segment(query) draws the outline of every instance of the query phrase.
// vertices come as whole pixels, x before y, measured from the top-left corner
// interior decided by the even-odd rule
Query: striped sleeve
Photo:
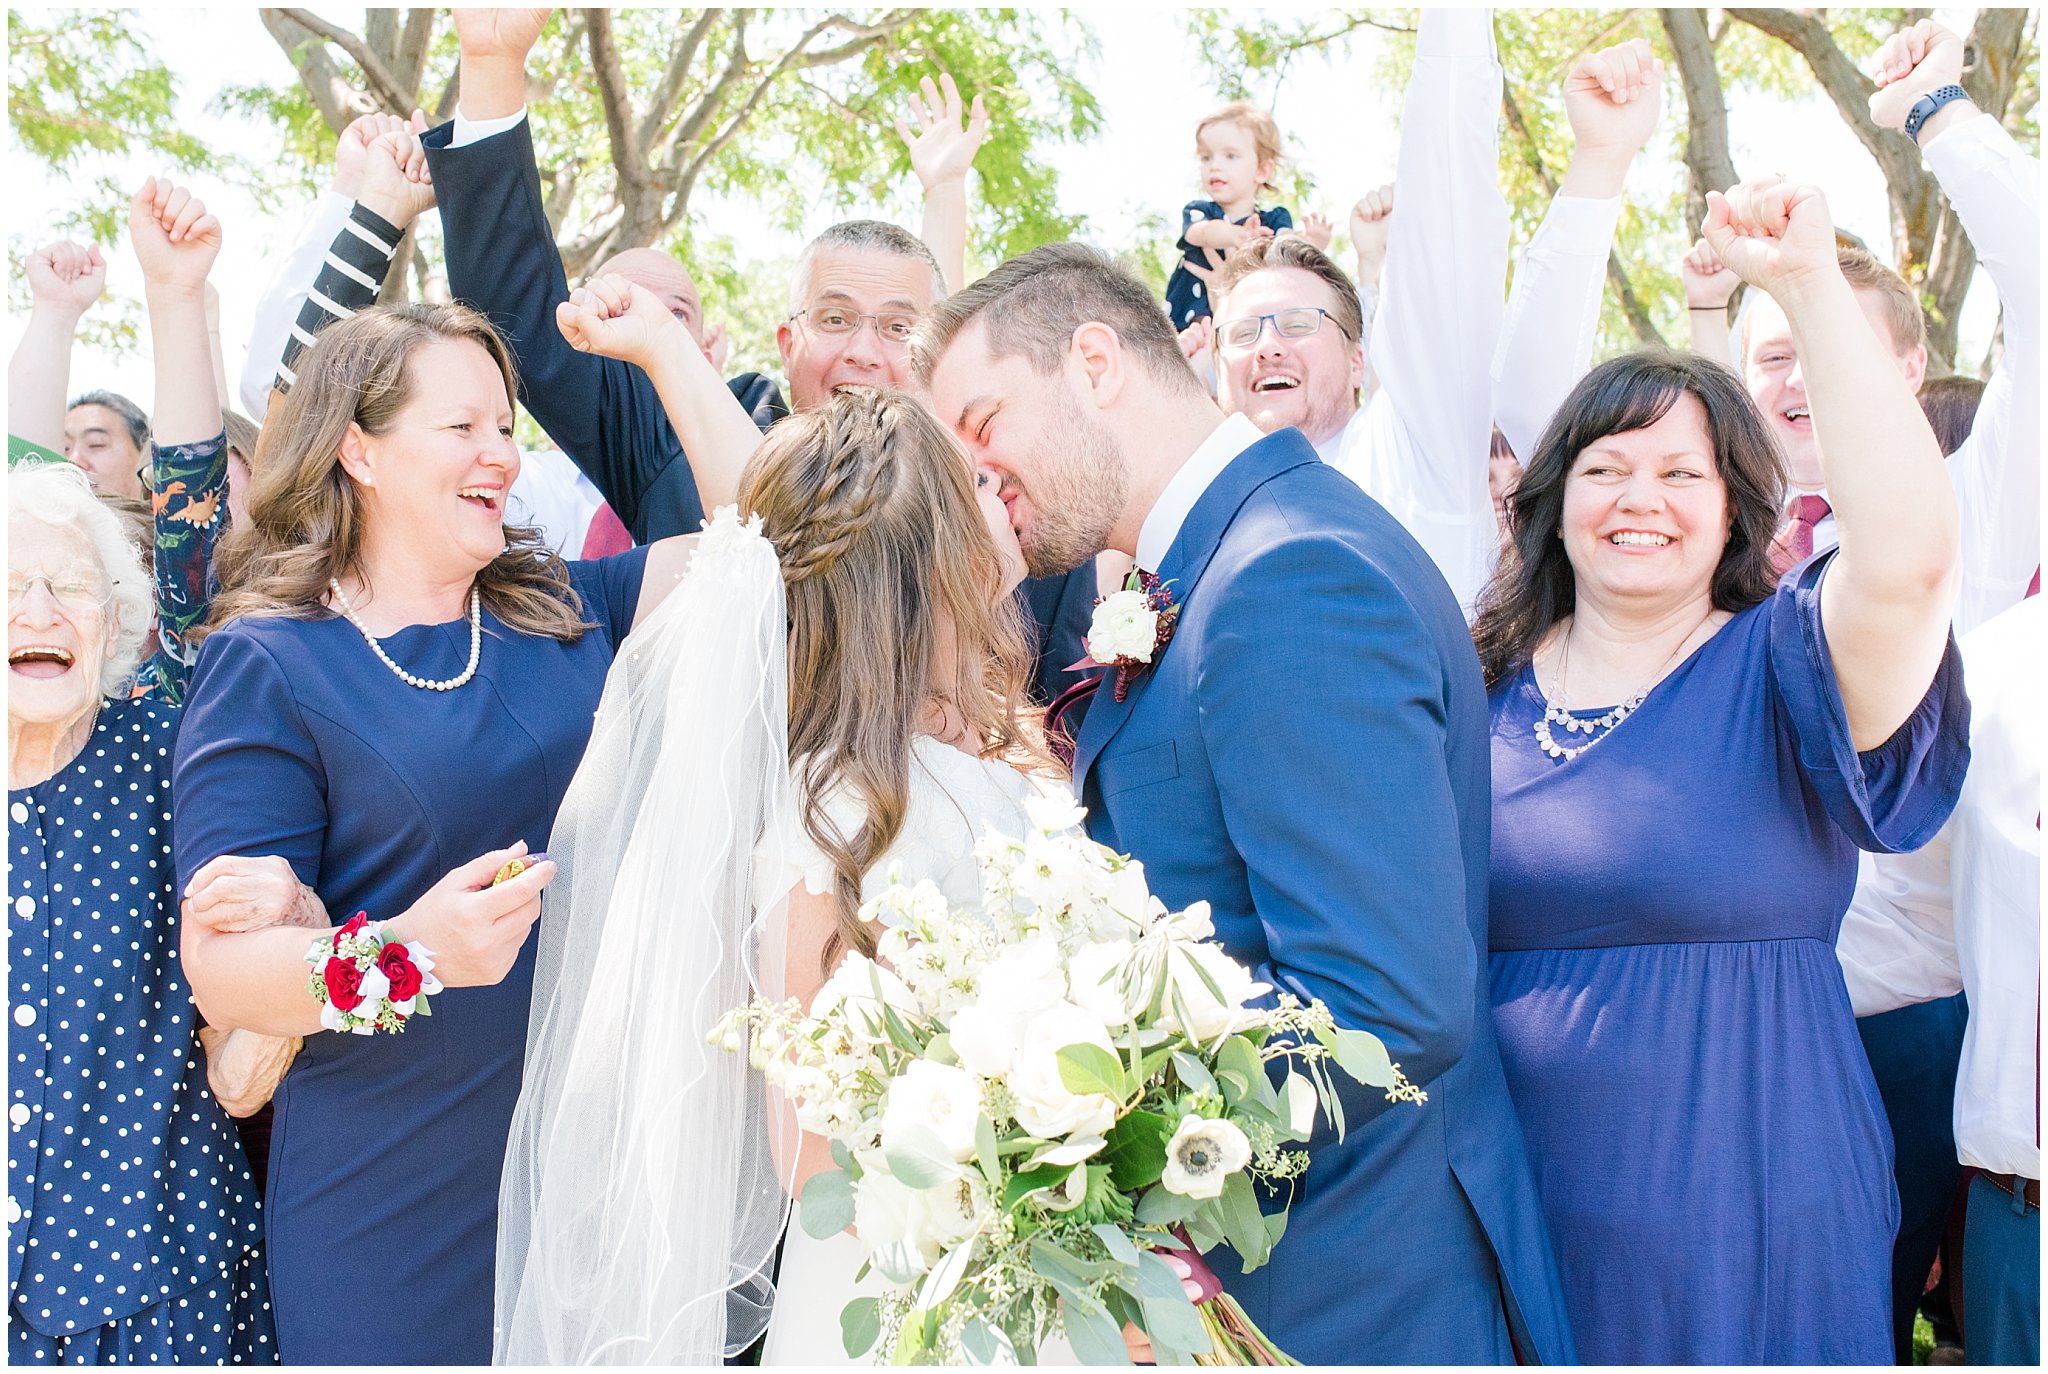
[[[286,341],[274,384],[280,390],[288,390],[296,380],[295,363],[322,328],[336,320],[348,318],[374,303],[389,271],[402,231],[360,204],[356,203],[324,256],[321,267]]]

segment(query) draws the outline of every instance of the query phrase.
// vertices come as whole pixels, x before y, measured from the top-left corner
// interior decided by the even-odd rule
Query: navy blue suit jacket
[[[1349,1085],[1346,1139],[1320,1132],[1285,1235],[1266,1266],[1246,1277],[1226,1255],[1217,1269],[1251,1315],[1289,1354],[1307,1363],[1492,1363],[1510,1360],[1509,1330],[1525,1355],[1550,1364],[1574,1359],[1556,1267],[1492,1032],[1486,977],[1490,799],[1489,715],[1479,664],[1456,600],[1428,556],[1393,517],[1286,428],[1240,453],[1197,502],[1158,570],[1182,609],[1171,641],[1120,704],[1099,692],[1078,736],[1074,775],[1095,838],[1144,862],[1152,888],[1173,909],[1208,899],[1220,941],[1264,983],[1327,1003],[1339,1023],[1374,1031],[1430,1101],[1389,1106],[1380,1092]]]
[[[525,120],[508,131],[460,148],[449,147],[454,125],[442,125],[424,136],[442,222],[450,293],[487,316],[505,337],[518,363],[520,399],[552,439],[592,480],[637,543],[697,531],[706,515],[684,450],[648,377],[634,365],[577,351],[560,335],[554,311],[569,294],[564,269],[545,214],[529,126]],[[1039,654],[1033,687],[1047,701],[1070,683],[1065,667],[1079,660],[1094,600],[1094,572],[1091,564],[1068,574],[1028,581],[1020,594],[1037,627]],[[788,412],[771,379],[745,372],[727,384],[763,431]]]

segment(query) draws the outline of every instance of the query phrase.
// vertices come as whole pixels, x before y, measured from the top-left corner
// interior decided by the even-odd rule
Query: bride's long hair
[[[1002,561],[977,504],[970,464],[932,414],[900,391],[849,392],[777,423],[741,477],[740,510],[760,515],[783,568],[788,616],[789,744],[805,831],[835,868],[838,932],[825,951],[826,968],[848,947],[872,956],[876,937],[858,918],[862,877],[900,833],[908,807],[913,739],[931,706],[952,707],[983,757],[1042,767],[1050,761],[1023,711],[1032,658],[1029,633],[1016,598],[1005,593]],[[842,789],[864,805],[865,822],[854,835],[841,835],[824,804]]]

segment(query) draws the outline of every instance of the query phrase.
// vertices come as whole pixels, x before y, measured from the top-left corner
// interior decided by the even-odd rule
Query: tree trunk
[[[1726,104],[1704,9],[1669,8],[1658,11],[1679,72],[1687,104],[1688,120],[1684,157],[1690,176],[1687,203],[1687,236],[1697,239],[1705,213],[1708,190],[1724,191],[1739,180],[1729,147]]]

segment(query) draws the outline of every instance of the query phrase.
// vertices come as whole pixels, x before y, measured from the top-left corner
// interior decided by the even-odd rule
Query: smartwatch
[[[1918,144],[1920,131],[1931,117],[1944,106],[1956,100],[1969,98],[1968,92],[1959,85],[1949,84],[1940,87],[1920,98],[1911,108],[1904,123],[1904,132]]]

